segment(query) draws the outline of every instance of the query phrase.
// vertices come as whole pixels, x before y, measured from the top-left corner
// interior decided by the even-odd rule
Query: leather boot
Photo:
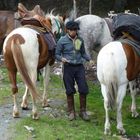
[[[75,119],[76,119],[75,111],[74,102],[74,95],[67,95],[67,99],[68,109],[68,114],[69,112],[68,117],[70,121],[71,121]]]
[[[86,95],[80,95],[80,114],[79,115],[83,120],[88,121],[90,120],[89,117],[86,112]]]

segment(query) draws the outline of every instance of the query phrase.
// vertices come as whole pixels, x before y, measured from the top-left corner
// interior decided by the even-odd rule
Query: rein
[[[56,35],[56,40],[58,41],[60,37],[64,35],[65,34],[64,29],[64,24],[57,19],[55,17],[54,19],[58,28],[58,33]]]

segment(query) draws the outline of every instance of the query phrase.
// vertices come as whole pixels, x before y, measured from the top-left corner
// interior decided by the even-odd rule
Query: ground
[[[23,118],[27,116],[29,117],[31,112],[31,110],[26,111],[24,110],[20,110],[20,112],[21,118],[14,119],[12,116],[12,110],[13,106],[12,101],[9,102],[4,104],[0,106],[0,140],[2,137],[2,140],[12,140],[13,135],[14,137],[15,132],[14,132],[15,130],[13,129],[15,124]],[[44,113],[49,112],[49,114],[53,117],[61,115],[65,115],[66,113],[66,111],[58,112],[59,111],[54,108],[56,107],[64,105],[62,104],[66,105],[66,101],[58,99],[56,100],[57,99],[53,100],[55,99],[51,99],[50,98],[49,103],[51,107],[47,108],[46,108],[41,112]],[[86,76],[87,80],[89,80],[95,83],[99,81],[97,81],[96,71],[96,67],[93,67],[89,69],[86,69]],[[139,138],[132,138],[126,139],[127,138],[122,139],[121,137],[121,140],[139,140]]]
[[[12,125],[16,125],[14,124],[22,119],[20,118],[14,119],[12,116],[12,111],[13,105],[11,100],[10,99],[10,103],[1,105],[0,108],[0,138],[3,138],[3,140],[11,140],[14,133],[14,129],[10,129],[11,126],[12,128]],[[89,80],[95,82],[97,81],[96,74],[96,69],[97,68],[93,67],[89,69],[86,69],[86,76],[87,80]],[[51,99],[50,102],[51,106],[54,108],[56,106],[58,106],[64,104],[64,101],[60,100],[55,100]],[[29,115],[31,112],[31,110],[28,111],[20,110],[20,114],[22,117],[29,116]],[[61,73],[61,67],[59,67],[57,63],[56,65],[54,65],[58,67],[53,67],[53,71],[58,72],[56,73]],[[54,110],[50,108],[45,109],[48,111],[53,111],[53,114],[61,115],[62,114],[58,113]],[[2,82],[1,85],[2,87]]]

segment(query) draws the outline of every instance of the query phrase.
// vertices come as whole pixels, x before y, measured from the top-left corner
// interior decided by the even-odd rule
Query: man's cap
[[[79,29],[79,24],[77,22],[73,21],[68,21],[66,24],[66,28],[70,30],[79,30],[80,28]]]

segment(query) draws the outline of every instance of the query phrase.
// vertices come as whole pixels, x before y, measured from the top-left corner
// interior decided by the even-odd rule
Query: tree
[[[17,6],[19,2],[19,0],[0,0],[0,6],[1,4],[0,8],[4,10],[11,10],[16,11],[17,10]]]
[[[123,12],[124,11],[127,4],[127,0],[115,0],[114,7],[115,12],[121,12],[119,11]]]

